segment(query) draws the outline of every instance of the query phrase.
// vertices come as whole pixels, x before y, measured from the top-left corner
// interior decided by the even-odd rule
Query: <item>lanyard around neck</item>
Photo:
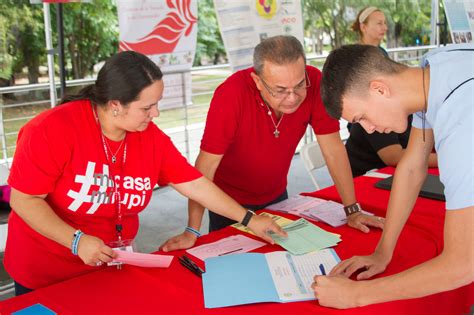
[[[122,158],[122,162],[121,173],[118,179],[116,179],[112,171],[112,165],[109,158],[108,148],[104,134],[103,134],[101,125],[98,117],[96,105],[93,105],[93,110],[97,125],[100,133],[103,146],[104,153],[106,157],[107,163],[109,167],[109,173],[112,180],[114,190],[112,199],[116,205],[116,219],[115,228],[117,236],[118,241],[122,241],[122,232],[123,228],[122,221],[123,216],[122,205],[122,200],[120,187],[122,186],[123,182],[124,175],[124,171],[127,155],[127,133],[125,134],[124,143],[124,150]],[[117,184],[116,180],[120,181],[120,185]],[[112,152],[109,153],[112,154]]]

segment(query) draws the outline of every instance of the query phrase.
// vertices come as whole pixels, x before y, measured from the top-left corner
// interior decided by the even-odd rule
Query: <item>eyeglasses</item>
[[[262,77],[259,77],[263,84],[265,88],[266,88],[270,95],[276,99],[284,99],[290,96],[291,93],[293,93],[297,96],[301,97],[302,96],[306,93],[307,87],[308,89],[311,85],[306,69],[305,72],[305,80],[296,86],[291,89],[282,89],[275,91],[272,90]]]

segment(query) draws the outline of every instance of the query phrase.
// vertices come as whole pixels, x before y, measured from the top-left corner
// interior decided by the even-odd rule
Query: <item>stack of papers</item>
[[[265,212],[263,212],[259,214],[259,215],[271,217],[275,223],[281,227],[283,227],[293,222],[295,222],[294,221],[278,215],[272,214]],[[231,226],[239,230],[250,234],[255,235],[249,228],[245,226],[240,223],[236,223],[232,225]]]
[[[273,204],[265,208],[270,210],[293,214],[298,215],[305,210],[322,203],[327,201],[319,198],[298,195],[294,195],[289,197],[289,198],[278,203]]]
[[[309,300],[315,299],[311,286],[314,276],[322,274],[321,268],[328,274],[340,260],[332,248],[299,256],[293,256],[287,252],[281,251],[264,254],[254,253],[248,253],[210,258],[205,261],[207,271],[203,275],[203,285],[205,308],[211,308],[224,307],[228,306],[264,302],[287,302]]]
[[[302,196],[300,195],[295,195],[286,200],[272,205],[266,208],[269,210],[277,211],[291,214],[311,220],[316,221],[321,221],[335,227],[343,225],[347,223],[347,219],[342,204],[335,202],[313,197]],[[366,214],[372,215],[372,213],[361,211]]]
[[[308,209],[307,209],[302,212],[302,216],[308,218],[312,218],[316,220],[321,221],[334,227],[343,225],[347,223],[347,218],[343,208],[342,204],[332,201],[325,201]]]
[[[266,245],[266,243],[252,239],[243,235],[232,235],[234,236],[227,237],[215,242],[206,244],[189,249],[186,252],[204,261],[206,258],[227,255],[243,253],[249,252],[253,250]]]
[[[276,234],[271,234],[272,239],[278,244],[294,255],[300,255],[330,247],[337,245],[341,240],[340,235],[328,232],[318,227],[304,219],[300,219],[282,228],[288,233],[287,239]]]

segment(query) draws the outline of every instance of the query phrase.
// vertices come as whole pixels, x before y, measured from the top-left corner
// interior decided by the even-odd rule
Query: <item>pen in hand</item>
[[[326,274],[325,269],[323,264],[320,264],[319,267],[320,270],[322,275],[325,276],[326,276]]]

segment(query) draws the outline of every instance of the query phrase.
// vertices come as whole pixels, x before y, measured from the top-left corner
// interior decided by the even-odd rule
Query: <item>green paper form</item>
[[[286,239],[275,234],[270,234],[273,240],[292,254],[296,255],[300,255],[319,250],[337,245],[341,240],[339,235],[328,232],[318,227],[304,219],[300,219],[283,227],[284,230],[288,233],[288,237]]]

